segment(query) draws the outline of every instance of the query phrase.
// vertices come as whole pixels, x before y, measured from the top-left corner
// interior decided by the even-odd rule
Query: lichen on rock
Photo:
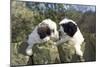
[[[69,42],[68,40],[67,42],[66,42],[62,44],[58,45],[58,49],[60,57],[61,63],[63,63],[76,62],[81,61],[77,55],[76,54],[74,46],[73,47],[74,44]],[[85,44],[84,42],[81,47],[83,52],[84,52],[84,48]]]
[[[60,63],[60,60],[58,50],[56,46],[55,44],[54,46],[54,42],[50,40],[50,41],[40,44],[38,44],[34,45],[33,50],[33,56],[32,57],[34,64],[49,64],[56,63]]]

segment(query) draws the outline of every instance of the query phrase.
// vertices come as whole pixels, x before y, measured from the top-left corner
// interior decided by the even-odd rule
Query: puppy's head
[[[39,25],[38,29],[38,33],[41,39],[42,39],[48,36],[52,39],[58,39],[59,37],[58,38],[59,34],[58,36],[57,26],[56,23],[49,19],[45,19],[47,20],[43,20]]]
[[[46,38],[44,37],[49,36],[51,35],[51,33],[50,28],[46,25],[48,24],[41,24],[40,28],[39,26],[38,29],[38,33],[40,37],[40,39]]]
[[[71,37],[75,36],[74,35],[77,31],[77,24],[73,21],[69,19],[65,18],[67,19],[63,19],[59,24],[60,24],[60,31],[62,34],[63,36],[64,33],[69,36]]]

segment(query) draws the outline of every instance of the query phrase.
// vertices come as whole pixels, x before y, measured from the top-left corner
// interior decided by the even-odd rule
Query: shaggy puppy
[[[74,48],[75,46],[76,54],[80,56],[81,59],[83,56],[83,52],[81,50],[81,45],[84,41],[83,35],[82,34],[79,29],[77,25],[73,20],[65,18],[66,19],[64,19],[59,23],[60,27],[60,31],[59,29],[61,35],[60,38],[60,40],[56,43],[59,44],[63,43],[67,41],[69,41],[72,45],[73,43]]]
[[[32,56],[32,48],[34,44],[38,44],[41,43],[46,42],[51,39],[55,39],[54,40],[59,38],[58,31],[57,30],[57,26],[55,22],[49,19],[46,19],[44,20],[40,23],[39,23],[28,37],[27,44],[28,42],[28,46],[26,50],[26,54],[30,56],[31,54]]]

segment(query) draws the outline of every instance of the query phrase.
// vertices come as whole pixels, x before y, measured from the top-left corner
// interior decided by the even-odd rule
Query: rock
[[[75,53],[75,50],[72,44],[70,44],[67,42],[58,46],[54,45],[54,42],[50,41],[48,41],[48,42],[40,44],[35,44],[33,47],[33,55],[29,57],[25,54],[25,50],[27,47],[27,43],[26,42],[20,43],[12,43],[11,46],[12,47],[11,52],[11,65],[31,65],[46,64],[53,64],[57,63],[57,64],[61,63],[65,63],[74,62],[80,61]],[[84,46],[86,45],[82,45],[82,49],[84,52]]]
[[[58,48],[61,62],[62,63],[76,62],[81,61],[78,56],[77,56],[75,52],[75,48],[73,47],[73,43],[67,42],[65,43],[64,43],[60,45],[58,45]],[[81,47],[82,47],[82,51],[84,51],[84,49],[85,43],[83,43]]]
[[[55,47],[54,42],[50,41],[48,41],[48,42],[40,44],[38,44],[34,45],[33,50],[33,56],[31,58],[33,59],[33,63],[36,64],[47,64],[60,63],[60,60],[58,50],[56,46]]]
[[[25,50],[23,49],[25,45],[26,46],[25,43],[22,44],[22,42],[18,42],[18,43],[11,43],[11,66],[16,66],[16,65],[27,65],[27,61],[29,60],[29,57],[25,55]],[[22,53],[22,52],[24,52]],[[23,54],[24,53],[24,54]]]

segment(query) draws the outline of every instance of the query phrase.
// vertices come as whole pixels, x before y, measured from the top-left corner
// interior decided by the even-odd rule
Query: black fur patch
[[[51,31],[49,27],[47,26],[43,26],[45,27],[39,27],[38,29],[38,33],[40,37],[40,39],[42,39],[46,37],[47,36],[51,35]]]
[[[62,24],[61,24],[63,28],[65,33],[70,36],[73,37],[74,33],[75,34],[77,30],[77,25],[73,24],[75,23],[69,22],[68,23]]]

